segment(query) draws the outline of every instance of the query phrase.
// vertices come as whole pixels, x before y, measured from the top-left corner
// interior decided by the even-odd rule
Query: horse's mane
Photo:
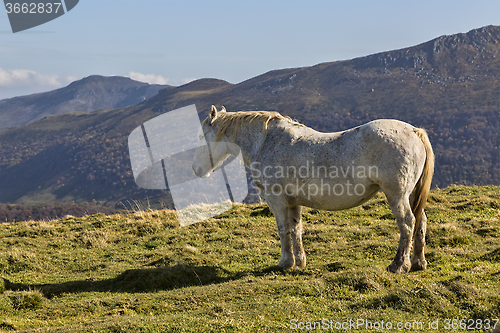
[[[305,126],[287,116],[284,116],[277,112],[267,111],[242,111],[238,112],[233,112],[229,113],[223,112],[219,112],[216,120],[218,124],[216,139],[218,142],[227,131],[230,126],[232,126],[235,137],[239,128],[245,124],[249,124],[254,121],[262,122],[263,130],[266,131],[271,120],[283,120],[288,122],[294,125]]]

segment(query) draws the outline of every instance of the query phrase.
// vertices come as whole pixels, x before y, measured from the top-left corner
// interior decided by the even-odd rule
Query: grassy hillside
[[[265,205],[238,205],[221,216],[181,229],[172,211],[145,211],[113,216],[95,215],[79,218],[68,216],[60,220],[6,224],[0,226],[0,267],[5,289],[0,296],[0,329],[5,331],[112,332],[267,332],[288,331],[300,322],[309,322],[327,319],[333,323],[359,319],[373,323],[410,323],[416,329],[404,331],[428,331],[429,322],[438,321],[440,332],[445,329],[446,319],[481,319],[485,329],[486,319],[500,318],[500,187],[453,187],[432,192],[429,200],[427,250],[428,270],[404,275],[389,274],[385,270],[396,251],[398,236],[397,227],[384,196],[380,194],[361,207],[342,212],[329,212],[304,209],[304,243],[308,257],[308,266],[302,270],[281,271],[275,267],[280,255],[279,242],[273,217]],[[423,330],[415,322],[424,322]]]

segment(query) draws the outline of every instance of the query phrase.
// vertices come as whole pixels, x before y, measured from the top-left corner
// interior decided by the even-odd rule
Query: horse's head
[[[228,139],[225,134],[218,138],[218,131],[217,120],[221,113],[225,113],[226,111],[224,107],[218,112],[215,106],[212,105],[210,113],[206,120],[203,122],[199,137],[201,144],[196,150],[192,166],[194,172],[198,177],[205,178],[209,176],[213,170],[219,166],[233,153],[231,149],[231,144],[228,144]]]

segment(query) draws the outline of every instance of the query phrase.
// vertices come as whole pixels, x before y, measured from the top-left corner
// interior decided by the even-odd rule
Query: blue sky
[[[93,74],[127,76],[144,81],[177,85],[199,78],[213,77],[237,83],[273,69],[308,66],[323,62],[342,60],[415,45],[445,34],[464,32],[487,25],[500,25],[500,0],[408,1],[361,0],[339,1],[288,1],[268,0],[264,1],[116,0],[80,0],[79,4],[71,11],[57,19],[24,32],[13,34],[5,10],[0,9],[0,99],[59,88],[74,80]]]

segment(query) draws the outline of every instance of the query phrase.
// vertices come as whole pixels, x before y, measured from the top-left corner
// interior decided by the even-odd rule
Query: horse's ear
[[[226,112],[226,109],[223,105],[221,109],[219,112]]]
[[[209,118],[210,116],[210,124],[212,124],[215,120],[217,117],[217,115],[218,113],[216,108],[213,104],[211,107]]]

